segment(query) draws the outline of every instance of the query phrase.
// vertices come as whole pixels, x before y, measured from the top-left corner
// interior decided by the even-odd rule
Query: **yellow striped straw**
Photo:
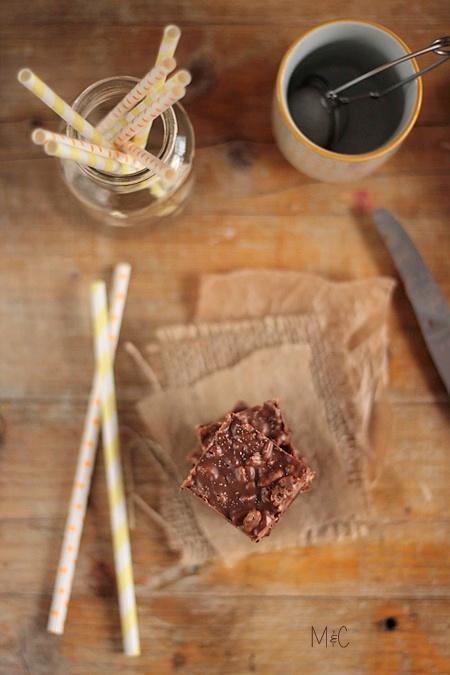
[[[176,25],[167,25],[164,30],[159,49],[156,60],[156,66],[162,63],[163,60],[167,58],[173,58],[181,35],[181,30]],[[145,130],[137,134],[134,141],[138,146],[145,148],[147,144],[150,131],[151,131],[152,121],[150,121]],[[166,77],[159,84],[159,88],[164,84]]]
[[[23,69],[19,71],[17,78],[19,82],[28,89],[64,120],[81,135],[96,144],[107,147],[111,144],[102,134],[78,113],[74,110],[45,83],[39,78],[29,69]]]
[[[92,386],[81,441],[66,521],[48,621],[47,630],[52,633],[63,634],[65,624],[82,533],[95,458],[100,426],[100,379],[96,372]],[[114,269],[112,285],[112,297],[109,321],[110,351],[113,358],[117,346],[125,305],[131,271],[131,266],[126,263],[119,263]]]
[[[75,161],[83,165],[102,171],[114,174],[128,174],[129,170],[128,166],[115,160],[103,157],[92,152],[87,151],[61,143],[53,141],[48,141],[43,148],[48,155]]]
[[[169,72],[175,69],[176,63],[175,58],[167,57],[153,67],[131,90],[106,116],[97,127],[98,131],[107,133],[110,127],[114,126],[117,121],[121,122],[127,112],[142,100],[153,88],[158,87],[159,83],[163,84]]]
[[[159,65],[167,57],[173,58],[181,35],[181,31],[179,27],[173,24],[165,26],[156,60],[156,65]]]
[[[114,138],[114,143],[120,146],[148,126],[148,123],[152,121],[184,96],[186,91],[185,88],[178,85],[174,85],[165,91],[138,116],[117,134]]]
[[[105,148],[81,139],[73,138],[66,135],[57,133],[41,128],[37,128],[32,132],[31,137],[34,143],[38,145],[44,145],[50,141],[52,141],[90,152],[102,157],[118,161],[126,165],[135,172],[144,169],[143,165],[131,155],[109,148]]]
[[[100,381],[103,447],[105,462],[116,575],[124,650],[126,655],[132,656],[140,654],[139,636],[130,544],[122,470],[120,458],[118,425],[113,371],[108,325],[106,286],[102,280],[92,284],[91,291],[92,312],[95,337],[96,368]]]

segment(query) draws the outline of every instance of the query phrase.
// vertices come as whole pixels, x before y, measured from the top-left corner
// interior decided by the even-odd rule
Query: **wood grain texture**
[[[138,510],[132,540],[143,648],[140,660],[122,656],[102,457],[98,459],[65,634],[60,638],[46,634],[45,625],[93,365],[88,296],[90,282],[99,275],[109,280],[114,263],[125,258],[134,266],[122,337],[142,347],[160,324],[191,319],[201,272],[270,267],[305,270],[338,280],[396,273],[369,219],[354,213],[355,192],[365,189],[372,203],[390,209],[401,219],[450,300],[449,104],[448,69],[441,68],[428,75],[420,121],[398,153],[374,174],[357,184],[336,186],[317,183],[290,168],[272,142],[269,108],[277,65],[285,48],[299,33],[323,20],[352,16],[375,20],[395,30],[414,49],[450,31],[450,8],[446,0],[396,0],[299,3],[290,1],[182,0],[107,2],[37,0],[33,2],[0,3],[0,88],[4,93],[0,114],[0,354],[0,674],[178,673],[215,675],[324,673],[333,674],[450,673],[448,630],[450,574],[449,556],[450,414],[448,398],[430,360],[413,313],[399,285],[389,320],[391,384],[377,408],[372,446],[374,458],[373,519],[367,539],[247,558],[231,570],[215,563],[160,590],[148,590],[147,581],[178,561],[167,549],[163,533]],[[54,116],[15,82],[15,72],[28,64],[69,101],[92,81],[115,73],[142,74],[154,56],[163,24],[175,22],[184,30],[177,58],[194,73],[186,105],[197,133],[196,189],[183,215],[151,230],[116,233],[98,227],[68,193],[60,178],[57,162],[43,156],[28,138],[38,125],[59,128]],[[121,347],[116,360],[121,430],[139,428],[134,403],[147,386]],[[311,628],[348,626],[349,648],[311,646]],[[155,506],[158,482],[142,455],[134,454],[134,477],[140,491]]]
[[[266,0],[263,9],[250,3],[243,4],[238,0],[165,0],[161,3],[149,3],[144,0],[131,0],[126,3],[111,3],[106,0],[97,0],[95,6],[88,2],[73,3],[68,0],[35,0],[32,13],[26,0],[18,0],[8,9],[4,6],[0,15],[2,23],[15,26],[19,20],[22,24],[37,26],[54,22],[124,25],[151,25],[172,22],[182,25],[196,23],[203,25],[215,24],[248,25],[289,25],[301,21],[317,22],[352,16],[388,23],[402,21],[414,25],[442,26],[442,21],[448,21],[448,6],[444,0],[418,0],[409,7],[401,0],[393,0],[385,6],[365,1],[345,0],[338,5],[333,5],[327,0],[319,0],[313,4],[302,4],[292,3],[288,0]]]

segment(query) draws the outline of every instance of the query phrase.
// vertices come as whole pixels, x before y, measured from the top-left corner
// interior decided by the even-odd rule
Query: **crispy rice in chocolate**
[[[260,405],[249,407],[244,401],[239,401],[234,407],[232,412],[236,413],[240,420],[250,424],[266,436],[272,440],[284,450],[290,454],[297,456],[297,452],[291,442],[291,435],[283,417],[277,400],[269,400]],[[200,445],[189,455],[188,460],[195,463],[209,444],[225,419],[225,415],[219,421],[197,426],[197,432]]]
[[[270,533],[273,527],[295,498],[301,492],[307,490],[313,477],[313,473],[302,460],[288,453],[249,423],[240,419],[239,414],[229,413],[182,485],[189,490],[250,537],[253,541],[257,542]]]

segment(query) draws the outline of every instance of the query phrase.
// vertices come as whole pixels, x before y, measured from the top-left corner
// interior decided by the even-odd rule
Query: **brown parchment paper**
[[[388,344],[387,315],[395,283],[392,278],[382,277],[340,282],[330,281],[320,276],[301,272],[280,270],[244,270],[222,274],[210,274],[203,277],[200,286],[196,317],[197,321],[224,321],[263,317],[269,315],[313,314],[329,339],[342,345],[348,353],[350,373],[356,388],[356,402],[360,409],[364,428],[367,432],[373,403],[378,391],[387,383],[387,348]]]

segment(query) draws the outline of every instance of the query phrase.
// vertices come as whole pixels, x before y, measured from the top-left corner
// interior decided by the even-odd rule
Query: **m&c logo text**
[[[329,647],[334,647],[347,648],[350,643],[348,639],[348,629],[344,624],[338,628],[333,629],[326,626],[322,629],[318,629],[311,625],[311,647],[320,646],[327,648]]]

